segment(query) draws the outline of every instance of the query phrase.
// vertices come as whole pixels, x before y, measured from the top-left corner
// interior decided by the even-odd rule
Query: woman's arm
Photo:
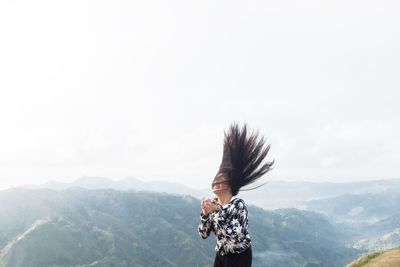
[[[207,238],[210,234],[211,230],[213,230],[212,221],[210,217],[210,213],[211,215],[218,207],[217,205],[210,200],[209,199],[205,199],[203,198],[201,203],[201,207],[200,222],[198,227],[198,231],[200,235],[203,239]]]
[[[200,217],[200,222],[198,227],[198,231],[200,235],[203,239],[205,239],[209,236],[212,229],[212,224],[210,219],[210,215],[204,215],[203,212],[201,212]]]

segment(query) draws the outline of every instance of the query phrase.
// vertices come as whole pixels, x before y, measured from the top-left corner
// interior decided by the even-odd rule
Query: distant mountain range
[[[171,193],[169,194],[189,195],[199,197],[202,191],[191,188],[177,183],[173,183],[164,181],[151,181],[147,182],[134,177],[127,177],[124,179],[116,181],[104,177],[84,176],[72,182],[66,183],[51,181],[41,185],[28,185],[22,186],[19,188],[34,189],[44,189],[61,190],[78,187],[88,189],[104,189],[127,190],[145,191],[158,192]]]
[[[273,181],[255,190],[240,192],[239,196],[245,199],[248,204],[254,205],[269,210],[273,210],[276,214],[276,209],[295,208],[320,214],[335,227],[346,234],[345,245],[362,251],[386,249],[400,245],[400,237],[399,233],[400,225],[400,211],[398,207],[400,202],[400,178],[390,180],[381,180],[350,183],[325,183]],[[143,191],[165,193],[183,196],[191,196],[198,199],[204,196],[211,197],[210,189],[198,190],[180,184],[161,181],[146,182],[133,177],[129,177],[120,181],[114,181],[106,178],[96,177],[83,177],[71,183],[63,183],[51,182],[38,186],[26,186],[22,188],[38,189],[43,188],[61,191],[73,188],[82,188],[94,190],[101,189],[110,189],[139,192]],[[275,254],[268,257],[281,257],[281,254]]]
[[[310,210],[324,214],[334,221],[353,223],[358,223],[362,222],[371,224],[387,218],[397,213],[400,213],[399,204],[400,206],[400,192],[394,192],[390,194],[386,192],[384,193],[380,193],[374,194],[370,193],[358,194],[344,194],[340,196],[324,199],[315,200],[306,202],[305,209]]]
[[[42,189],[31,190],[17,189],[0,192],[0,266],[6,267],[87,266],[206,266],[212,259],[211,240],[204,242],[196,234],[199,212],[198,200],[190,197],[179,197],[170,195],[146,192],[129,192],[110,190],[91,190],[75,188],[61,191]]]
[[[242,192],[241,195],[253,204],[266,209],[271,209],[293,207],[304,209],[308,207],[310,201],[315,200],[330,199],[341,196],[346,194],[351,195],[374,194],[385,194],[389,195],[400,194],[400,179],[392,179],[388,180],[380,180],[356,182],[342,183],[320,182],[322,183],[307,182],[273,181],[255,190]]]
[[[105,189],[90,190],[79,188],[72,188],[63,190],[37,189],[11,189],[0,192],[0,267],[91,266],[155,266],[212,266],[215,242],[214,236],[202,241],[197,232],[200,200],[189,196],[180,196],[163,193],[128,191]],[[343,246],[346,235],[342,230],[329,223],[324,216],[313,212],[294,209],[284,209],[269,211],[249,205],[250,232],[253,240],[254,266],[262,267],[313,266],[341,266],[362,252]]]
[[[384,194],[391,195],[400,193],[400,179],[390,179],[386,180],[378,180],[346,183],[342,183],[320,182],[322,183],[308,182],[271,181],[265,185],[255,190],[239,192],[241,196],[246,199],[248,203],[267,209],[290,208],[297,208],[304,209],[310,206],[309,201],[333,198],[348,194],[354,195],[367,194]],[[198,198],[205,196],[212,196],[211,190],[207,188],[199,190],[181,184],[162,181],[144,181],[134,177],[128,177],[120,181],[116,181],[102,177],[82,177],[71,183],[49,182],[42,185],[37,185],[23,186],[23,188],[30,188],[34,189],[45,188],[57,190],[61,190],[74,187],[79,187],[89,189],[104,189],[129,190],[163,192],[172,194],[189,195]]]

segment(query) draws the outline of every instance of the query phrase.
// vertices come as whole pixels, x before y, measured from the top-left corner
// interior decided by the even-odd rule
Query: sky
[[[344,182],[377,179],[400,178],[400,48],[400,1],[343,0],[329,1],[306,0],[258,1],[155,1],[89,0],[53,1],[4,0],[0,5],[0,189],[26,184],[41,184],[50,180],[70,182],[82,176],[99,176],[117,180],[132,176],[145,180],[162,180],[180,183],[199,188],[208,186],[218,169],[222,156],[223,134],[231,122],[247,123],[250,129],[258,130],[272,147],[267,159],[275,161],[275,168],[265,176],[266,180],[295,180]]]

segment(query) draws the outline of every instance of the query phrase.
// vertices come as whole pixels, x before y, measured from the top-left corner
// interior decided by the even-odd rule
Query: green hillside
[[[215,240],[214,236],[202,241],[197,232],[200,200],[190,197],[172,195],[159,193],[107,190],[90,190],[74,188],[62,191],[43,190],[9,190],[0,192],[0,266],[11,267],[82,266],[128,266],[132,267],[183,266],[209,266],[213,263]],[[359,252],[350,250],[337,242],[344,235],[327,222],[322,216],[315,213],[289,209],[279,210],[272,212],[249,206],[250,231],[253,241],[254,266],[262,267],[313,266],[342,266]]]
[[[46,190],[38,191],[19,191],[0,198],[8,198],[7,202],[1,201],[0,230],[0,244],[1,248],[0,261],[5,266],[75,266],[92,264],[98,266],[204,266],[212,260],[209,250],[210,244],[202,241],[195,235],[198,219],[198,202],[194,203],[194,199],[178,197],[163,194],[141,193],[131,193],[108,190],[100,191],[78,190],[68,190],[64,192],[57,192]]]

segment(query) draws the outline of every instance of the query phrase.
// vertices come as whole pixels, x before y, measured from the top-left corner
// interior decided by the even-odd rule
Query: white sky
[[[266,179],[326,181],[346,181],[400,177],[400,74],[400,1],[352,1],[346,0],[324,1],[206,1],[119,1],[74,1],[14,1],[0,1],[0,189],[21,184],[42,183],[52,179],[67,182],[82,176],[101,176],[116,179],[133,176],[147,180],[169,180],[197,187],[208,186],[219,166],[222,154],[223,132],[233,120],[247,122],[251,128],[260,129],[272,146],[270,159],[275,158],[276,166]]]

